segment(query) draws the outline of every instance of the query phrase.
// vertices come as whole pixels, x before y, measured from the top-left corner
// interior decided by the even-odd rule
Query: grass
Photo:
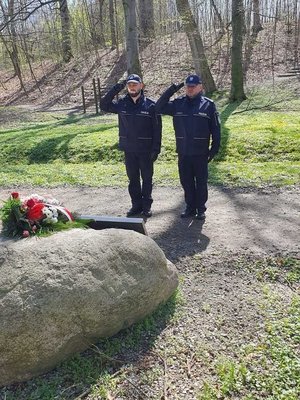
[[[202,389],[196,400],[240,399],[245,400],[255,400],[265,398],[269,400],[299,400],[300,392],[300,298],[298,291],[300,280],[300,260],[290,257],[265,257],[249,264],[249,261],[242,260],[241,265],[237,261],[236,266],[248,269],[255,274],[259,281],[263,283],[264,300],[260,305],[265,318],[264,329],[266,334],[254,343],[245,345],[237,356],[231,358],[222,356],[218,358],[214,365],[211,379],[204,382]],[[285,298],[285,294],[277,295],[273,285],[276,281],[293,288],[294,292],[290,299]]]
[[[118,150],[118,133],[117,118],[113,116],[93,116],[73,115],[68,117],[58,114],[42,114],[39,123],[35,113],[32,121],[21,122],[16,115],[16,122],[12,121],[12,112],[0,107],[0,118],[3,113],[8,114],[8,119],[0,128],[0,185],[11,186],[23,184],[40,186],[75,185],[104,186],[108,185],[119,186],[127,185],[123,153]],[[216,185],[238,186],[291,185],[300,182],[300,100],[293,99],[285,102],[280,109],[278,105],[264,109],[264,98],[261,90],[251,94],[251,101],[247,100],[240,104],[226,104],[223,98],[217,99],[222,121],[222,149],[214,161],[210,163],[210,183]],[[174,135],[171,117],[163,117],[163,132],[162,151],[155,165],[155,183],[161,185],[179,185]],[[260,106],[260,110],[255,109]]]
[[[204,400],[231,399],[238,398],[246,400],[254,400],[264,398],[271,400],[298,400],[300,395],[300,355],[299,351],[300,339],[300,297],[295,295],[288,306],[283,309],[279,299],[274,299],[274,296],[268,296],[265,307],[269,310],[265,321],[266,338],[255,345],[245,347],[244,352],[238,360],[230,359],[221,359],[216,362],[215,367],[216,380],[214,383],[208,382],[204,383],[202,391],[198,396],[198,400]]]

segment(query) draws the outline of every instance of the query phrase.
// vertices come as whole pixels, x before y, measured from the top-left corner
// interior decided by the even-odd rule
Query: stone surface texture
[[[110,229],[99,231],[74,229],[43,238],[32,238],[18,241],[8,240],[0,241],[0,386],[28,379],[51,369],[73,353],[86,349],[99,338],[113,335],[154,311],[159,304],[166,301],[178,285],[178,279],[176,269],[165,257],[158,245],[150,238],[134,232],[117,229]]]

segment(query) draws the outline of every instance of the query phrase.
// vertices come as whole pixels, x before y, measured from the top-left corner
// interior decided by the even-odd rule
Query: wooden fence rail
[[[99,104],[102,94],[106,93],[110,88],[110,87],[100,85],[100,80],[98,77],[97,79],[93,78],[91,86],[81,86],[81,93],[82,103],[83,113],[85,114],[88,107],[92,105],[95,107],[96,114],[99,114],[100,112]]]
[[[100,106],[99,108],[100,100],[101,96],[105,94],[110,88],[111,90],[111,86],[101,86],[99,77],[98,79],[94,78],[92,80],[92,85],[90,86],[81,86],[81,92],[83,109],[83,113],[86,113],[87,107],[94,104],[95,108],[96,114],[100,114]]]

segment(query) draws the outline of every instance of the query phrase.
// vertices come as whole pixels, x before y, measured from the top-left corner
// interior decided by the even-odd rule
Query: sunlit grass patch
[[[127,185],[127,179],[125,169],[123,163],[106,165],[101,163],[70,164],[60,163],[54,163],[52,164],[12,165],[4,166],[0,164],[0,185],[5,186],[22,185],[48,186],[71,185],[102,186],[123,186]]]
[[[258,187],[268,185],[280,186],[298,184],[300,181],[300,162],[257,162],[253,163],[241,162],[212,162],[210,165],[210,175],[209,180],[211,184],[219,184],[231,186],[237,186],[241,187],[250,186]]]
[[[63,184],[98,186],[106,185],[123,186],[127,184],[124,163],[124,154],[118,148],[118,120],[116,115],[89,116],[79,115],[66,116],[59,114],[41,114],[41,122],[35,115],[32,121],[26,119],[24,123],[18,120],[16,124],[4,123],[0,129],[0,185],[30,184],[54,186]],[[287,105],[283,110],[268,111],[264,108],[245,112],[249,104],[249,100],[240,104],[229,104],[220,99],[219,106],[222,122],[222,143],[220,152],[209,166],[210,172],[209,182],[212,184],[234,186],[292,185],[300,182],[300,114],[293,108],[300,106],[296,100],[291,100],[291,111]],[[155,183],[163,185],[179,185],[175,137],[171,117],[164,116],[161,154],[155,164]],[[261,92],[257,92],[252,101],[256,107],[263,106],[264,98]],[[7,109],[5,112],[12,115],[17,112],[14,108],[11,113]]]
[[[223,146],[218,159],[225,161],[237,162],[242,161],[253,163],[259,162],[300,161],[300,115],[296,112],[285,113],[279,112],[256,112],[233,115],[223,124],[223,135],[222,140]]]

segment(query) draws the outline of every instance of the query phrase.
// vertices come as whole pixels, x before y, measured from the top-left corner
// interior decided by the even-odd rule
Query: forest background
[[[99,78],[101,88],[106,89],[129,72],[143,75],[147,91],[156,98],[171,81],[181,81],[189,73],[195,72],[201,74],[208,94],[218,91],[230,91],[230,101],[245,99],[245,89],[271,79],[275,81],[278,75],[296,71],[299,63],[300,8],[298,0],[189,0],[95,0],[60,0],[56,1],[26,0],[0,0],[0,104],[37,103],[48,107],[58,103],[73,103],[75,107],[81,105],[81,85],[85,85],[92,90],[91,78]]]

